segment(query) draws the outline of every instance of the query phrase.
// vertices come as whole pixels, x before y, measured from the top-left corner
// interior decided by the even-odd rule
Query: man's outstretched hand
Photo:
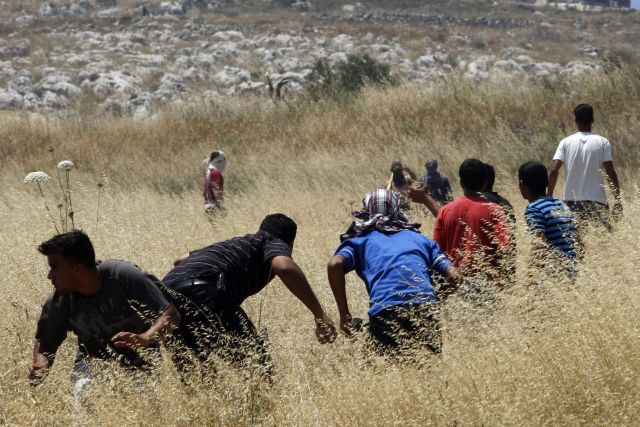
[[[409,188],[408,195],[411,200],[416,203],[427,204],[427,197],[428,187],[424,183],[420,183],[416,188],[413,187]]]
[[[49,371],[49,362],[47,358],[42,354],[36,354],[32,363],[29,367],[28,372],[28,377],[30,386],[35,386],[41,383],[47,375]]]
[[[340,330],[347,336],[350,337],[354,333],[359,331],[362,329],[363,321],[362,319],[349,316],[349,317],[341,320]]]
[[[137,334],[130,332],[119,332],[110,339],[115,347],[120,348],[137,349],[147,347],[153,343],[153,341],[142,334]]]

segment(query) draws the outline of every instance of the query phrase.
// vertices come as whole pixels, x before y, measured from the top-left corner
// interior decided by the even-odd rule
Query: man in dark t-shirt
[[[425,162],[425,166],[427,173],[421,177],[419,181],[431,197],[441,205],[445,205],[453,200],[451,186],[448,178],[438,171],[438,160],[430,156]]]
[[[316,325],[316,336],[321,343],[333,341],[336,335],[335,328],[313,292],[303,272],[291,257],[297,227],[294,221],[282,214],[271,214],[263,220],[257,233],[234,238],[192,251],[176,260],[173,268],[163,280],[182,316],[183,320],[180,330],[183,340],[203,361],[213,352],[235,364],[243,363],[252,353],[257,355],[265,374],[270,373],[270,361],[263,341],[241,306],[245,299],[259,292],[277,275],[285,285],[313,314]]]
[[[41,316],[38,322],[32,364],[29,370],[32,384],[37,384],[46,376],[54,360],[56,351],[65,339],[69,330],[74,332],[78,339],[78,349],[74,374],[79,374],[89,359],[115,359],[129,367],[142,367],[147,363],[136,350],[141,348],[157,346],[160,336],[177,327],[180,321],[179,313],[160,291],[161,282],[152,275],[125,261],[111,260],[96,262],[94,249],[88,236],[79,230],[57,235],[39,246],[38,250],[47,257],[50,270],[48,276],[55,289],[44,304]]]

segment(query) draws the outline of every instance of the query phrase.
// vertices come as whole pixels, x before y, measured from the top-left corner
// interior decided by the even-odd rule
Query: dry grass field
[[[405,85],[385,91],[371,91],[348,103],[279,104],[258,100],[241,100],[222,106],[203,105],[198,110],[168,111],[159,119],[145,122],[90,116],[65,120],[37,120],[8,115],[0,117],[0,247],[3,257],[0,273],[0,423],[11,425],[415,425],[594,425],[634,425],[640,423],[639,288],[637,230],[640,226],[640,195],[637,188],[640,87],[639,69],[632,68],[567,84],[453,82],[430,89]],[[465,157],[478,157],[497,166],[497,189],[512,201],[518,214],[518,281],[491,310],[481,310],[454,296],[443,309],[444,351],[438,359],[425,353],[422,365],[394,363],[366,353],[363,336],[353,342],[342,337],[323,347],[314,340],[312,318],[277,279],[243,305],[253,320],[268,329],[276,369],[273,385],[260,384],[251,370],[240,372],[215,359],[187,384],[182,382],[167,358],[152,375],[132,380],[116,366],[90,391],[90,408],[75,407],[69,375],[76,346],[71,336],[60,350],[51,374],[41,386],[32,389],[25,380],[36,324],[44,298],[51,291],[45,258],[38,254],[35,247],[54,233],[37,188],[21,182],[28,171],[45,170],[53,179],[43,189],[55,217],[59,198],[54,165],[64,158],[75,162],[71,185],[76,224],[92,236],[98,257],[128,259],[161,277],[170,269],[174,256],[217,240],[255,231],[264,214],[284,211],[300,225],[294,254],[332,318],[338,315],[325,275],[327,262],[363,193],[384,184],[391,159],[398,157],[419,171],[426,155],[437,155],[446,174],[455,179],[458,165]],[[550,161],[559,139],[573,131],[571,109],[578,102],[592,102],[596,112],[595,130],[611,139],[625,198],[625,215],[612,234],[588,232],[587,251],[579,278],[573,286],[551,283],[535,289],[528,287],[528,242],[522,219],[525,203],[518,194],[515,170],[527,160]],[[226,201],[228,214],[209,223],[201,209],[202,159],[214,148],[229,153]],[[363,284],[352,273],[347,283],[353,313],[365,318],[368,304]],[[417,206],[412,213],[423,225],[423,233],[430,237],[434,220]]]

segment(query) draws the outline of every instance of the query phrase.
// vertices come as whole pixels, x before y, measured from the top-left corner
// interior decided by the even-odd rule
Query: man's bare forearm
[[[344,270],[344,260],[342,256],[336,255],[330,260],[328,267],[328,278],[331,289],[338,307],[339,315],[342,322],[351,320],[351,316],[349,311],[346,293],[346,286]]]
[[[158,339],[167,334],[172,332],[175,329],[179,327],[181,319],[180,320],[180,315],[173,305],[171,305],[161,313],[153,324],[148,330],[141,334],[144,338],[149,340],[150,344],[156,343]]]
[[[559,175],[559,171],[562,166],[563,162],[559,160],[554,160],[551,169],[549,173],[547,196],[552,197],[556,186]]]
[[[549,180],[547,192],[547,196],[552,197],[556,186],[559,174],[559,172],[554,170],[549,174]]]
[[[313,315],[315,319],[324,319],[325,313],[321,305],[311,287],[306,277],[298,265],[290,258],[279,256],[272,259],[272,269],[285,285],[289,291],[309,309]]]

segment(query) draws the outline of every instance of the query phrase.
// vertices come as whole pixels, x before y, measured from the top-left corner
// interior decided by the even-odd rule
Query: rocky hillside
[[[390,64],[398,78],[427,83],[457,76],[473,79],[527,78],[553,81],[602,71],[603,59],[618,58],[633,60],[640,37],[640,14],[630,11],[577,12],[510,2],[466,1],[398,2],[403,8],[392,8],[381,1],[350,3],[335,1],[318,2],[278,0],[274,1],[188,0],[163,1],[81,0],[73,2],[4,1],[0,2],[0,109],[39,113],[93,111],[147,118],[164,105],[204,101],[218,102],[233,96],[267,96],[266,73],[275,81],[289,76],[288,97],[303,89],[312,64],[319,58],[335,63],[354,53],[369,53],[378,60]]]

